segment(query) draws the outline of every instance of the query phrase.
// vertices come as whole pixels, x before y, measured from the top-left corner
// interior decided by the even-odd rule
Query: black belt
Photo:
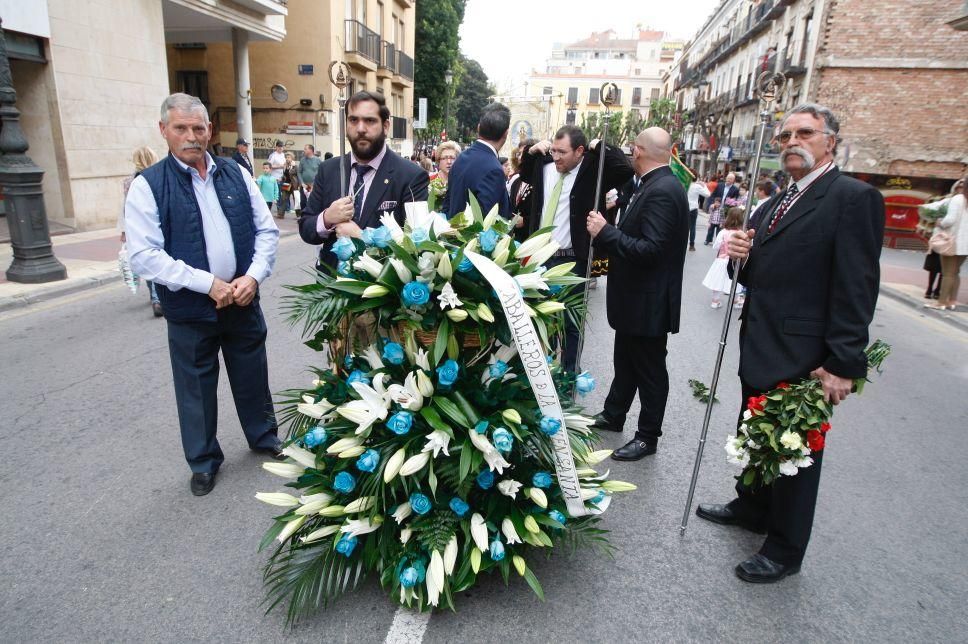
[[[570,248],[568,249],[560,249],[554,253],[553,257],[576,257],[574,250]]]

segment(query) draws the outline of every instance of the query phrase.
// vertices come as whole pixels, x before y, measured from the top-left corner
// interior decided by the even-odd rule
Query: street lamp
[[[444,79],[447,86],[447,90],[445,114],[444,129],[448,134],[448,140],[452,140],[451,134],[449,130],[450,99],[451,95],[451,86],[453,79],[453,75],[452,71],[449,67],[445,72]]]

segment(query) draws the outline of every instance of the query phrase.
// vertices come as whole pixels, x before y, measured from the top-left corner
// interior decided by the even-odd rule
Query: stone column
[[[44,283],[68,278],[66,268],[53,255],[42,188],[43,170],[25,154],[29,147],[19,124],[19,110],[15,107],[16,97],[0,19],[0,119],[2,126],[0,133],[0,186],[3,190],[14,259],[6,272],[7,279],[13,282],[28,283]]]
[[[245,30],[232,27],[232,39],[235,79],[236,107],[238,137],[244,138],[251,143],[248,154],[251,163],[255,166],[253,155],[254,150],[251,99],[248,45],[249,39],[249,33]]]

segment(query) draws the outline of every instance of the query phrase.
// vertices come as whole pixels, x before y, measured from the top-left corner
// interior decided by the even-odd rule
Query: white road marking
[[[397,610],[385,640],[385,644],[421,644],[430,620],[431,612],[419,613],[401,606]]]

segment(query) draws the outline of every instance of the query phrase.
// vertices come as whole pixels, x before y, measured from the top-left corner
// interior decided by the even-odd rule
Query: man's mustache
[[[815,165],[816,160],[812,154],[804,148],[799,146],[794,146],[784,150],[781,155],[781,161],[785,162],[790,155],[799,156],[803,161],[805,166],[811,168]]]
[[[188,144],[181,147],[181,151],[196,150],[200,150],[202,149],[200,145],[196,144]]]

